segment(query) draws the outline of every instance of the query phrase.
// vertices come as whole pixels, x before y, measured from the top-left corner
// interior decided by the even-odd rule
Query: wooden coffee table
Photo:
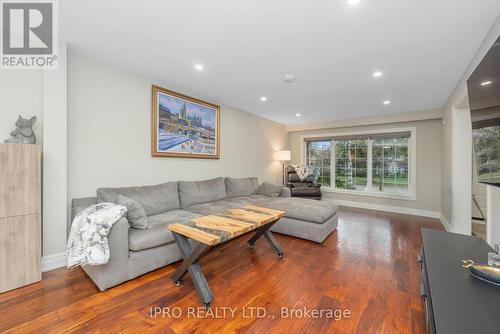
[[[255,234],[247,241],[252,249],[256,241],[263,235],[276,252],[281,260],[284,251],[268,229],[281,218],[285,215],[284,211],[270,209],[249,205],[240,208],[227,210],[217,214],[199,217],[185,223],[175,223],[168,226],[171,231],[180,250],[183,258],[183,262],[172,276],[172,278],[178,287],[182,285],[184,275],[189,272],[193,281],[195,288],[202,299],[206,308],[210,307],[213,296],[205,277],[202,272],[198,260],[212,247],[224,243],[237,237],[250,232],[256,230]],[[189,238],[199,243],[193,250],[189,242]]]

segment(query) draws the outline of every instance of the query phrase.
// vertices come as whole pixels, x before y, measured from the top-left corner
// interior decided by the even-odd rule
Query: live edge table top
[[[256,229],[266,224],[274,222],[283,217],[286,212],[277,210],[248,205],[241,208],[229,209],[216,214],[199,217],[185,223],[175,223],[168,226],[170,230],[207,245],[214,246],[225,242]]]

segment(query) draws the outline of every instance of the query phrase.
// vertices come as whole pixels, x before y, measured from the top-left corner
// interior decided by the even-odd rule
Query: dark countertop
[[[434,317],[436,331],[438,334],[447,333],[457,334],[462,333],[500,333],[500,287],[488,284],[472,277],[467,269],[462,267],[462,260],[472,260],[477,263],[487,263],[487,253],[493,249],[481,239],[475,237],[426,229],[422,229],[424,260],[428,275],[430,295]]]

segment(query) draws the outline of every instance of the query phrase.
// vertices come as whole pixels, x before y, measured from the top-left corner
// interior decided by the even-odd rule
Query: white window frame
[[[331,177],[332,187],[321,186],[321,190],[325,192],[344,194],[359,196],[366,196],[413,201],[417,201],[416,190],[416,168],[417,150],[416,146],[417,138],[416,127],[406,127],[404,128],[389,128],[351,132],[338,132],[322,133],[306,135],[301,136],[301,164],[305,164],[306,140],[322,139],[326,137],[332,137],[331,164]],[[409,172],[408,183],[408,194],[399,194],[387,192],[373,191],[368,189],[364,191],[356,190],[339,189],[335,188],[335,137],[353,136],[366,135],[398,133],[399,132],[411,132],[408,148]],[[368,153],[367,160],[370,161],[367,165],[367,184],[371,184],[372,174],[372,148],[373,140],[368,140]]]

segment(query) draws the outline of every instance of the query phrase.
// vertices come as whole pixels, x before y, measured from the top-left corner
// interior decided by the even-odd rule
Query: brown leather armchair
[[[321,185],[316,183],[315,182],[315,175],[310,175],[301,181],[293,166],[289,166],[287,169],[287,182],[286,186],[291,189],[291,197],[299,197],[319,200],[323,197],[320,189]]]

